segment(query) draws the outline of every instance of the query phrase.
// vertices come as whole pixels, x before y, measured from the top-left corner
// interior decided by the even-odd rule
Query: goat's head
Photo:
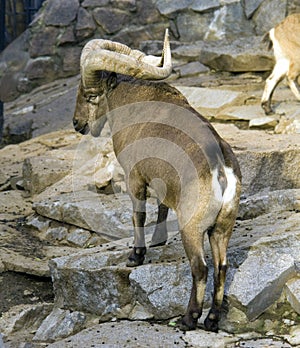
[[[166,30],[162,57],[155,57],[150,55],[146,55],[138,50],[132,50],[126,45],[106,40],[97,39],[89,41],[83,48],[80,61],[81,79],[78,91],[75,111],[73,119],[75,130],[83,134],[87,134],[90,129],[93,136],[99,136],[106,120],[106,114],[109,110],[108,105],[108,99],[111,92],[117,85],[117,73],[142,79],[155,80],[159,80],[164,79],[170,75],[172,70],[170,45],[169,41],[168,30]]]

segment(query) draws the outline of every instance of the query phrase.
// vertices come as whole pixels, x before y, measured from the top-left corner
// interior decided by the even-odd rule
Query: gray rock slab
[[[179,66],[173,69],[179,74],[180,77],[184,77],[193,76],[203,73],[205,73],[209,71],[209,68],[197,61],[193,62],[191,62],[184,65]]]
[[[2,220],[8,217],[8,218],[13,220],[18,218],[22,216],[27,216],[32,213],[32,206],[31,202],[23,197],[23,191],[9,190],[11,191],[6,191],[0,192],[0,219]]]
[[[61,341],[48,345],[49,348],[78,348],[94,346],[95,347],[121,347],[134,348],[138,347],[157,348],[186,347],[186,343],[182,332],[166,325],[162,325],[140,321],[121,321],[119,322],[110,322],[96,325],[86,329],[75,335]]]
[[[265,115],[262,109],[259,105],[250,105],[248,106],[234,106],[226,108],[218,112],[215,117],[218,120],[246,120],[248,121],[259,116],[263,117]]]
[[[288,282],[287,282],[285,290],[287,298],[289,302],[295,311],[299,314],[300,314],[300,279],[298,278],[294,279],[293,279]]]
[[[267,51],[266,48],[261,46],[261,36],[252,36],[250,37],[241,37],[230,42],[225,43],[223,40],[208,42],[203,45],[200,52],[199,61],[203,64],[217,70],[234,72],[255,71],[261,71],[272,70],[274,63],[272,53]]]
[[[33,338],[33,341],[43,341],[50,342],[67,337],[83,329],[86,318],[85,314],[75,311],[63,310],[56,307],[44,320],[36,332]]]
[[[240,199],[239,214],[239,218],[244,220],[245,219],[250,219],[258,216],[264,214],[272,212],[278,212],[288,210],[300,210],[300,189],[288,189],[286,190],[279,190],[267,192],[263,192],[263,191],[251,196]]]
[[[2,271],[9,271],[20,272],[43,277],[49,277],[50,275],[48,261],[53,258],[65,255],[69,255],[78,251],[78,248],[74,248],[66,246],[51,246],[48,241],[46,243],[41,240],[33,233],[23,228],[12,227],[14,223],[10,223],[11,227],[6,224],[0,224],[0,262]]]
[[[145,265],[134,269],[129,276],[130,283],[136,295],[137,301],[142,304],[146,308],[148,312],[152,313],[156,319],[165,319],[179,315],[184,313],[188,304],[189,296],[191,289],[191,274],[188,262],[177,263],[150,265]]]
[[[106,195],[104,194],[98,194],[92,191],[75,191],[70,193],[62,194],[40,201],[34,202],[33,208],[38,214],[55,220],[67,223],[93,231],[110,239],[117,239],[129,237],[133,235],[132,214],[132,204],[128,195],[123,193]],[[147,216],[145,233],[151,233],[155,230],[153,224],[157,218],[156,212],[157,210],[156,200],[150,200],[147,206]],[[174,212],[170,212],[168,220],[168,228],[170,232],[178,229],[177,222]]]
[[[236,103],[243,98],[243,93],[234,91],[217,89],[195,87],[175,86],[187,99],[192,106],[200,113],[205,116],[209,118],[216,115],[219,110],[234,103]]]
[[[32,195],[42,192],[46,188],[50,186],[61,179],[68,174],[71,170],[72,166],[72,162],[66,160],[54,158],[43,156],[38,157],[33,157],[25,159],[23,167],[23,172],[24,188]]]
[[[91,191],[76,192],[57,196],[44,201],[34,203],[33,208],[40,215],[56,220],[66,222],[73,225],[94,231],[114,239],[129,237],[132,233],[131,212],[131,208],[128,197],[123,195],[122,196],[110,195],[111,196],[97,194]]]
[[[0,320],[0,331],[8,337],[14,332],[20,331],[33,330],[37,330],[40,326],[45,318],[49,315],[53,308],[53,304],[49,303],[41,303],[34,305],[19,305],[12,307],[9,311],[2,314]]]
[[[145,265],[138,268],[129,268],[125,266],[129,252],[128,245],[132,245],[132,239],[125,239],[79,252],[70,256],[56,258],[50,261],[50,265],[55,294],[55,301],[57,306],[98,314],[102,319],[116,317],[121,318],[136,317],[138,311],[148,317],[166,318],[176,315],[186,306],[189,294],[189,268],[187,264],[182,244],[175,235],[166,246],[157,248],[149,248],[146,256]],[[169,297],[169,291],[176,295],[176,299]],[[132,279],[128,279],[131,272],[134,272]],[[150,236],[147,236],[147,244],[150,240]],[[151,293],[150,288],[157,289]],[[136,308],[139,302],[141,308]],[[64,286],[68,282],[68,287]],[[155,276],[158,272],[159,277]]]
[[[281,249],[265,248],[261,248],[257,250],[250,251],[246,260],[239,268],[235,274],[229,290],[229,296],[234,301],[236,306],[242,306],[246,311],[247,316],[251,320],[255,319],[261,314],[273,303],[278,299],[283,289],[284,284],[291,278],[296,275],[295,266],[295,261],[294,257],[287,253],[281,252]]]

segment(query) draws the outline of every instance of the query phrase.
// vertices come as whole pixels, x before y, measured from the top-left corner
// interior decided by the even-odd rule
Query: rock
[[[54,56],[56,49],[56,41],[58,36],[60,32],[58,28],[54,26],[49,26],[44,29],[45,30],[34,32],[30,40],[29,51],[31,59],[40,57],[39,61],[45,56]],[[33,73],[33,68],[29,70]]]
[[[112,199],[106,195],[99,195],[89,190],[80,192],[65,194],[43,201],[34,203],[33,208],[38,214],[58,221],[62,221],[80,227],[94,231],[114,239],[128,237],[132,234],[131,213],[131,208],[128,207],[128,198],[114,196]],[[127,201],[126,206],[124,203]]]
[[[60,76],[71,76],[77,74],[80,68],[80,63],[81,47],[69,47],[67,48],[60,48],[58,52],[58,53],[61,58],[62,62],[62,66],[63,72],[60,71]]]
[[[48,26],[68,26],[76,17],[79,6],[79,1],[77,0],[71,0],[67,3],[62,3],[58,0],[56,0],[46,5],[44,15],[45,24]]]
[[[204,12],[208,10],[212,10],[219,7],[220,5],[220,0],[209,0],[211,1],[195,0],[197,1],[192,1],[189,7],[194,11],[200,12]]]
[[[91,235],[89,231],[82,229],[77,228],[74,230],[68,235],[67,240],[69,242],[70,242],[76,246],[84,247],[86,245],[88,241],[91,237]]]
[[[300,314],[300,279],[293,279],[287,283],[286,286],[285,290],[287,297],[287,299],[295,311],[299,314]]]
[[[84,330],[79,333],[64,340],[48,345],[49,348],[58,348],[62,347],[67,348],[76,348],[87,347],[93,345],[101,345],[111,347],[120,347],[126,345],[128,347],[136,347],[139,345],[150,348],[165,347],[174,347],[182,348],[186,347],[186,343],[184,337],[180,331],[166,325],[160,325],[156,323],[150,323],[143,321],[131,321],[123,320],[119,322],[111,322],[98,324]]]
[[[256,27],[256,33],[259,35],[263,35],[280,22],[286,17],[286,14],[287,0],[276,0],[273,2],[267,1],[263,1],[256,12],[253,17],[253,21]]]
[[[23,331],[23,333],[27,331],[34,331],[38,329],[42,323],[44,319],[48,316],[52,309],[53,305],[50,303],[40,303],[42,304],[30,305],[18,305],[11,308],[10,311],[6,312],[1,316],[0,323],[0,330],[6,337],[17,331]]]
[[[3,143],[6,144],[14,144],[22,142],[28,140],[32,138],[33,128],[33,122],[31,119],[23,120],[17,124],[13,125],[7,125],[4,130],[3,135]]]
[[[201,40],[205,39],[206,34],[210,24],[213,18],[213,14],[209,12],[207,13],[201,13],[201,15],[195,12],[191,11],[182,11],[177,16],[177,26],[180,40],[184,42],[192,42],[197,40]]]
[[[127,23],[129,19],[128,15],[125,11],[116,9],[104,8],[99,7],[101,8],[96,8],[93,12],[93,16],[97,24],[102,27],[106,34],[112,34],[118,31]]]
[[[48,228],[46,234],[46,238],[51,241],[60,241],[68,238],[66,238],[68,234],[68,229],[64,226],[60,226],[58,227]]]
[[[265,119],[275,121],[276,123],[277,117],[269,116],[267,119],[260,105],[250,105],[244,106],[246,105],[242,106],[238,106],[226,107],[225,109],[221,109],[216,115],[215,118],[218,120],[240,120],[251,121],[249,122],[256,120]]]
[[[152,265],[146,265],[133,269],[129,276],[130,283],[136,296],[138,302],[143,304],[147,311],[153,315],[155,319],[165,319],[183,314],[185,311],[188,304],[189,296],[191,289],[191,276],[189,264],[187,263],[176,263]]]
[[[231,344],[235,344],[233,343],[237,341],[236,340],[233,336],[225,332],[211,333],[213,332],[207,332],[203,330],[199,330],[201,331],[187,331],[184,337],[184,339],[187,343],[189,345],[192,347],[199,348],[216,348],[227,347]]]
[[[248,19],[251,18],[254,13],[263,1],[264,0],[249,0],[244,4],[245,8],[245,12],[246,16]]]
[[[264,116],[266,117],[260,117],[251,119],[249,122],[249,128],[259,128],[263,129],[270,128],[274,128],[278,123],[278,121],[276,117],[268,116]]]
[[[27,216],[32,213],[32,205],[30,201],[24,199],[21,191],[9,190],[11,191],[8,191],[0,192],[0,220],[5,219],[5,216],[11,215],[15,219],[22,216]]]
[[[238,100],[243,98],[243,93],[239,92],[224,90],[205,88],[194,87],[176,86],[176,87],[187,99],[190,104],[200,113],[206,117],[209,118],[213,117],[219,110],[225,107],[234,103]]]
[[[293,327],[292,328],[289,335],[285,335],[285,339],[293,346],[296,346],[300,344],[300,325],[297,325]]]
[[[253,37],[242,37],[231,42],[224,42],[224,40],[205,43],[200,52],[199,61],[203,64],[210,67],[212,69],[234,72],[253,71],[262,71],[271,70],[274,64],[272,55],[260,46],[261,41],[261,37],[251,36]]]
[[[193,2],[190,0],[178,1],[176,2],[159,0],[157,3],[157,8],[159,12],[163,15],[169,15],[177,11],[187,8]]]
[[[181,77],[185,77],[192,76],[209,71],[210,70],[199,62],[191,62],[182,66],[176,67],[175,70],[180,76]]]
[[[5,50],[1,52],[0,67],[1,67],[0,82],[0,100],[4,102],[8,102],[13,100],[17,98],[22,92],[18,90],[18,86],[20,79],[22,79],[24,74],[20,73],[25,69],[27,62],[30,58],[28,51],[28,39],[29,33],[24,31],[14,42],[14,44],[8,46]]]
[[[250,37],[254,35],[254,28],[253,23],[245,18],[244,11],[244,5],[239,1],[230,1],[225,5],[214,11],[214,16],[210,23],[209,28],[204,38],[206,40],[222,40],[226,39],[231,41],[236,39],[238,37]]]
[[[253,338],[255,339],[242,339],[240,342],[241,345],[245,348],[261,348],[265,347],[284,348],[291,348],[291,345],[283,341],[271,338],[263,338],[259,339]]]
[[[32,195],[39,193],[59,180],[67,175],[71,171],[72,165],[70,162],[56,158],[51,158],[44,156],[40,156],[38,157],[33,157],[25,159],[23,167],[24,188]]]
[[[112,240],[131,236],[133,231],[132,220],[132,204],[128,195],[121,194],[113,194],[109,195],[96,193],[91,191],[75,191],[70,193],[62,194],[40,201],[35,201],[33,208],[37,213],[45,217],[94,231],[100,235]],[[157,209],[156,200],[150,201],[147,205],[146,233],[151,233],[154,229],[153,223],[156,222],[157,216],[156,211]],[[168,224],[169,230],[175,230],[177,225],[174,213],[170,212],[168,219]]]
[[[106,320],[114,317],[125,318],[124,311],[128,313],[132,307],[126,308],[131,303],[133,295],[129,285],[128,276],[131,270],[125,267],[111,266],[100,267],[103,262],[103,255],[98,254],[99,259],[95,253],[91,260],[93,264],[92,269],[88,270],[85,263],[88,259],[80,260],[78,259],[76,267],[74,262],[70,263],[71,268],[65,267],[64,263],[68,259],[55,259],[50,262],[54,285],[55,297],[55,302],[58,307],[72,308],[81,311],[97,314],[101,320]],[[69,284],[67,288],[63,284],[66,280]]]
[[[74,334],[84,328],[84,325],[86,318],[85,314],[75,311],[69,312],[71,311],[55,308],[46,318],[38,329],[34,337],[33,336],[33,341],[43,341],[50,342],[70,336],[72,334]]]
[[[251,219],[256,217],[260,215],[272,212],[290,211],[292,210],[296,211],[300,209],[300,190],[287,189],[289,190],[280,190],[268,192],[261,192],[251,196],[241,199],[240,203],[239,212],[239,218],[244,220],[245,219]]]
[[[298,146],[297,134],[290,134],[287,142],[286,135],[278,134],[274,137],[267,133],[254,130],[248,131],[240,130],[235,127],[234,135],[230,130],[232,126],[220,124],[214,124],[215,129],[219,132],[222,137],[229,142],[236,154],[241,168],[243,179],[243,193],[245,196],[252,195],[264,189],[271,191],[296,188],[300,187],[300,181],[298,173],[298,169],[300,165],[300,154]]]
[[[88,37],[92,36],[96,28],[92,15],[85,9],[81,7],[80,7],[78,11],[77,17],[76,30],[76,37],[80,40],[84,39]]]
[[[289,254],[283,253],[279,250],[262,249],[258,250],[250,251],[246,260],[239,268],[235,274],[229,290],[229,295],[236,306],[241,306],[246,309],[246,313],[249,319],[252,320],[256,318],[261,314],[274,302],[278,299],[285,283],[296,274],[294,263],[295,261],[294,257]],[[260,272],[256,272],[258,268]]]

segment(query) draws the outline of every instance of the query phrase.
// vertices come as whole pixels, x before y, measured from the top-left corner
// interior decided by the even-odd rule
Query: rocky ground
[[[201,320],[196,331],[184,333],[174,327],[174,320],[184,311],[190,284],[190,275],[177,230],[176,217],[171,214],[169,221],[170,236],[167,246],[149,250],[144,266],[129,271],[124,264],[132,238],[130,202],[125,194],[122,172],[114,157],[107,127],[98,139],[83,137],[73,131],[71,123],[78,77],[57,81],[39,88],[5,105],[5,142],[20,142],[1,148],[0,189],[0,331],[3,336],[0,348],[31,347],[245,347],[300,347],[300,252],[300,152],[299,137],[300,127],[299,104],[286,86],[281,85],[274,94],[275,115],[266,118],[259,105],[265,76],[257,73],[245,74],[211,73],[201,67],[188,64],[177,69],[177,74],[169,81],[184,93],[194,107],[211,120],[218,131],[232,146],[239,160],[243,176],[243,190],[239,215],[229,249],[230,267],[226,292],[229,306],[223,317],[218,335],[204,331]],[[155,214],[155,206],[150,201],[147,233],[150,237]],[[211,273],[205,303],[211,299]],[[165,287],[158,282],[165,279]]]

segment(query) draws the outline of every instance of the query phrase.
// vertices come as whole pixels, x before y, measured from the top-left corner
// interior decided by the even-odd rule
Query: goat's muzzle
[[[75,130],[80,133],[84,135],[88,134],[89,130],[90,130],[89,127],[88,123],[84,124],[85,125],[80,124],[80,123],[77,119],[73,119],[73,125]]]

